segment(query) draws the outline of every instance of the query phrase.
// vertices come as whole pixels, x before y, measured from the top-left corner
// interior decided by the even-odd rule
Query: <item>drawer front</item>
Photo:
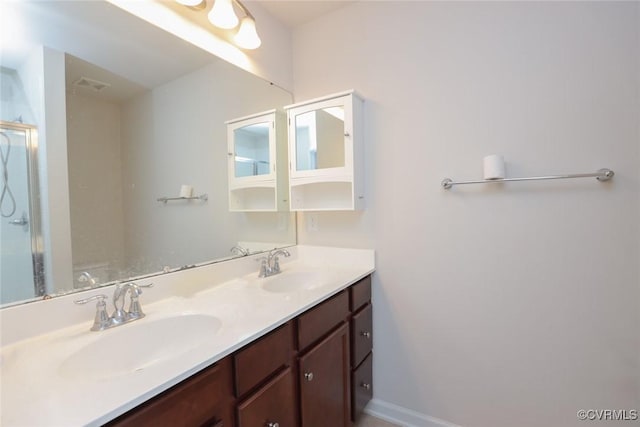
[[[367,403],[372,399],[373,392],[372,373],[372,354],[369,354],[362,364],[352,373],[352,418],[354,422],[358,419]]]
[[[361,307],[366,304],[371,300],[371,276],[367,276],[351,286],[350,291],[350,308],[352,312],[357,311]]]
[[[349,299],[347,291],[341,293],[322,303],[316,307],[304,313],[298,317],[298,349],[301,351],[328,333],[341,322],[345,320],[349,312]]]
[[[373,338],[372,327],[372,307],[370,304],[353,316],[351,326],[352,363],[352,367],[357,367],[371,351]]]
[[[276,424],[280,427],[296,427],[297,415],[297,401],[295,397],[295,383],[292,368],[289,367],[272,380],[249,397],[238,406],[238,427],[260,427],[267,426],[271,423]]]
[[[204,426],[227,427],[233,426],[233,406],[234,402],[232,386],[232,378],[231,359],[227,357],[213,366],[204,370],[109,423],[108,426],[129,426],[136,427],[146,425],[174,425],[199,427]]]
[[[280,368],[291,363],[293,352],[293,328],[290,322],[247,346],[234,356],[235,368],[235,374],[236,396],[241,397]]]

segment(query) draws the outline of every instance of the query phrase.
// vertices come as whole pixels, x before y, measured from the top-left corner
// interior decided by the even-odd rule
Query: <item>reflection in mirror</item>
[[[238,177],[265,175],[269,174],[271,169],[269,159],[270,155],[269,150],[269,122],[262,122],[238,128],[234,130],[235,157],[235,176]]]
[[[295,118],[296,140],[296,170],[310,170],[343,167],[345,166],[344,131],[344,107],[329,107],[299,114]]]
[[[31,190],[18,191],[19,169],[10,164],[7,175],[18,207],[3,219],[0,296],[3,304],[32,300],[44,294],[55,295],[223,260],[268,249],[295,244],[295,215],[287,212],[230,213],[228,195],[226,120],[267,110],[292,102],[290,94],[193,46],[106,2],[50,1],[3,2],[0,31],[2,108],[0,114],[3,127],[26,129],[37,143],[37,176]],[[5,273],[15,261],[13,248],[6,245],[4,222],[12,232],[22,231],[26,249],[22,255],[27,273],[9,278]],[[194,195],[208,194],[208,200],[177,200],[162,204],[157,198],[177,198],[184,187],[193,188]],[[249,172],[264,173],[261,144],[256,144],[246,156],[258,164]],[[25,159],[26,144],[10,143],[12,160]],[[39,215],[43,225],[39,233],[34,222]],[[33,281],[42,272],[42,286]],[[259,140],[262,131],[257,127],[253,130]],[[8,291],[18,285],[19,292]]]

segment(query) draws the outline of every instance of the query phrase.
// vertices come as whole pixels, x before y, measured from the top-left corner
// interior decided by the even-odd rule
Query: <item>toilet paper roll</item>
[[[489,155],[484,157],[484,180],[490,180],[505,179],[505,165],[503,156],[499,155]]]
[[[187,198],[192,197],[193,191],[193,190],[192,186],[188,185],[181,185],[179,196],[180,197]]]

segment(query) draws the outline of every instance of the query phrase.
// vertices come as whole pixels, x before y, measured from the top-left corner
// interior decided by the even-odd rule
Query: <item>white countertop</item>
[[[194,374],[373,272],[374,258],[372,250],[356,250],[297,246],[289,249],[293,256],[281,261],[282,277],[300,271],[322,273],[322,286],[293,292],[270,292],[263,289],[266,279],[257,279],[257,264],[249,257],[230,263],[215,264],[179,273],[152,278],[155,286],[144,291],[140,298],[146,317],[137,321],[101,332],[89,332],[95,307],[82,311],[84,318],[78,323],[76,309],[71,300],[100,293],[111,295],[112,289],[104,288],[85,293],[1,310],[3,344],[0,354],[0,426],[62,426],[101,425]],[[123,352],[135,355],[135,346],[145,343],[119,342],[117,334],[128,336],[125,328],[135,328],[143,323],[192,314],[212,316],[219,320],[219,329],[201,339],[196,345],[163,360],[159,360],[135,371],[114,375],[102,374],[111,370],[110,362]],[[70,357],[99,339],[107,343],[95,361],[95,366],[76,366],[69,363]],[[56,318],[51,324],[62,327],[42,331],[43,326],[29,324],[45,322],[53,314]],[[181,333],[168,328],[163,339],[171,344],[173,334]]]
[[[76,314],[71,315],[66,326],[63,318],[50,323],[65,326],[40,333],[43,326],[10,329],[17,322],[48,322],[43,316],[64,316],[64,312],[77,310],[70,300],[101,293],[111,296],[112,289],[104,288],[86,294],[70,296],[6,309],[1,310],[3,345],[0,355],[0,425],[5,427],[20,426],[60,426],[101,425],[194,374],[373,272],[374,268],[374,251],[297,246],[291,249],[292,257],[281,261],[282,277],[300,271],[321,273],[322,285],[314,288],[291,292],[270,292],[263,289],[266,280],[277,280],[278,276],[266,279],[257,279],[257,264],[250,256],[231,263],[215,264],[185,272],[153,278],[154,288],[146,289],[140,298],[146,318],[102,332],[89,332],[95,307],[82,312],[91,314],[78,324]],[[128,337],[126,330],[150,322],[190,314],[212,316],[219,320],[219,329],[203,336],[196,345],[177,353],[172,357],[163,357],[134,372],[107,375],[109,364],[122,351],[131,356],[145,344],[145,337],[139,342],[118,342],[118,333]],[[67,360],[82,349],[100,339],[107,343],[91,366],[75,366]],[[161,333],[168,344],[178,339],[182,331],[169,328]],[[45,303],[38,311],[31,305]],[[10,341],[3,340],[6,332]]]

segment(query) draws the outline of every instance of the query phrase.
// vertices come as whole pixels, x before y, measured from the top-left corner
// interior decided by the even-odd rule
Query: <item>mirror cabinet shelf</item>
[[[225,122],[227,126],[228,154],[229,211],[254,212],[288,211],[288,199],[287,182],[288,174],[286,158],[287,154],[286,139],[286,119],[283,112],[275,109]]]
[[[286,106],[289,132],[289,189],[290,211],[355,210],[364,209],[363,118],[363,97],[351,90]]]

